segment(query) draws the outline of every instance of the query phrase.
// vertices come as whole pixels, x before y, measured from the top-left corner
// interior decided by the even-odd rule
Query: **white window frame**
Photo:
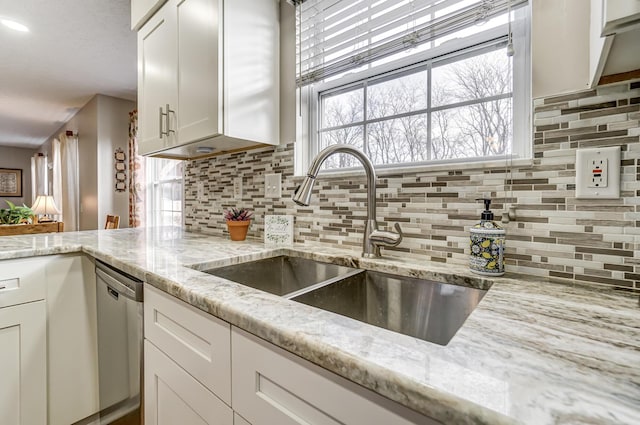
[[[479,50],[498,43],[494,41],[506,37],[509,25],[505,24],[468,38],[451,40],[437,47],[359,72],[350,74],[331,81],[314,84],[297,89],[296,109],[297,113],[294,170],[296,176],[305,175],[313,158],[318,152],[318,132],[320,116],[320,98],[321,94],[342,90],[368,81],[396,78],[404,73],[429,66],[436,61],[452,62],[472,55]],[[515,18],[511,28],[515,53],[512,58],[513,74],[513,135],[512,154],[499,156],[449,159],[398,164],[376,165],[376,169],[391,172],[400,172],[430,170],[442,165],[449,169],[467,169],[475,164],[480,168],[496,166],[504,167],[505,160],[513,162],[522,159],[529,163],[532,157],[531,116],[531,61],[530,28],[531,4],[513,10]],[[341,174],[357,172],[360,167],[324,170],[323,173]]]
[[[153,179],[150,179],[152,172],[147,172],[147,193],[146,198],[147,204],[146,208],[147,222],[149,226],[156,227],[160,225],[158,221],[158,213],[163,212],[170,211],[161,209],[159,205],[160,201],[158,197],[158,192],[162,186],[176,183],[180,183],[181,187],[181,192],[183,193],[180,212],[181,218],[181,226],[184,226],[184,212],[185,208],[184,191],[184,163],[182,170],[182,175],[179,177],[164,179],[157,179],[155,174],[157,170],[156,164],[150,167],[151,163],[147,160],[147,170],[153,167]],[[174,213],[179,212],[171,209],[170,212]],[[153,161],[156,158],[146,158]]]

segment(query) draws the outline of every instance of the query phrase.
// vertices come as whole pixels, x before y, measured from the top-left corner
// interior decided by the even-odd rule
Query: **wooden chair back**
[[[119,221],[120,219],[118,215],[107,215],[105,226],[105,229],[118,229],[119,227]]]

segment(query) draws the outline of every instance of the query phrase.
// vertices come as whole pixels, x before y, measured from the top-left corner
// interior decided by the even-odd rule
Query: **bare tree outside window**
[[[364,149],[375,164],[384,165],[412,163],[434,160],[497,156],[510,153],[512,142],[512,80],[511,65],[504,48],[446,63],[433,62],[410,74],[404,73],[377,81],[373,79],[365,81],[354,90],[334,94],[320,95],[322,107],[319,134],[320,148],[336,143],[349,143]],[[338,157],[326,164],[326,168],[339,168],[355,166],[354,159]]]

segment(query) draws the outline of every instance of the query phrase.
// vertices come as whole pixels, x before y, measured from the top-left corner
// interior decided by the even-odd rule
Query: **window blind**
[[[296,7],[297,49],[297,85],[304,86],[332,77],[415,47],[437,42],[445,37],[463,33],[467,29],[484,23],[501,15],[507,16],[509,9],[526,4],[526,0],[317,0],[294,0]]]

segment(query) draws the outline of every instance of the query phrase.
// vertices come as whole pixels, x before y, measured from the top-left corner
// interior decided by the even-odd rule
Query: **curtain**
[[[32,190],[32,200],[31,204],[33,205],[38,195],[48,195],[48,179],[47,156],[41,153],[36,153],[31,159]]]
[[[144,209],[145,201],[145,163],[144,158],[138,154],[138,146],[137,139],[138,123],[137,110],[134,110],[129,113],[130,118],[129,127],[129,139],[128,143],[129,153],[129,227],[139,227],[144,226],[144,221],[145,213]]]
[[[382,59],[394,56],[411,49],[427,50],[440,45],[447,40],[465,37],[494,27],[506,20],[511,9],[526,4],[527,0],[414,0],[398,2],[394,0],[293,0],[297,7],[296,13],[297,39],[297,85],[304,86],[352,71],[356,71],[369,64],[381,63]]]
[[[53,155],[52,163],[53,167],[52,172],[52,195],[56,205],[61,212],[62,218],[57,219],[64,222],[63,196],[62,185],[62,173],[61,150],[61,141],[55,137],[52,144],[52,157]]]
[[[60,133],[58,142],[60,159],[59,164],[59,169],[56,169],[55,152],[56,141],[54,141],[54,179],[57,174],[60,184],[59,186],[61,203],[56,205],[62,210],[62,220],[65,225],[65,231],[75,231],[79,230],[79,172],[78,149],[78,140],[77,136],[73,136],[67,137],[65,133]],[[55,192],[57,184],[54,180],[54,199],[58,202]]]

